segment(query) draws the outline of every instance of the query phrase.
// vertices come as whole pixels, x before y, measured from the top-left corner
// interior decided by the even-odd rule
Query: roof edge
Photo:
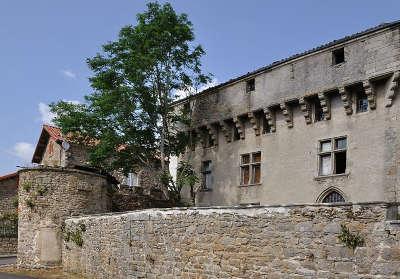
[[[395,27],[400,26],[400,20],[384,23],[378,25],[356,33],[340,38],[306,51],[292,55],[286,58],[273,62],[270,64],[262,67],[255,70],[239,76],[217,85],[206,89],[196,94],[174,101],[171,105],[177,105],[185,102],[191,99],[214,91],[226,86],[240,81],[248,78],[252,76],[272,69],[276,67],[311,54],[333,47],[337,45],[345,43],[350,41],[385,29],[389,29]]]

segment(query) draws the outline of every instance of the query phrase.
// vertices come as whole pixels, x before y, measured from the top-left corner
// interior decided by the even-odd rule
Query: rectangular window
[[[261,152],[256,152],[254,153],[242,154],[241,156],[240,167],[240,179],[241,177],[240,185],[247,185],[260,184],[261,182]]]
[[[364,91],[358,91],[356,95],[356,111],[357,113],[364,112],[368,111],[368,101],[367,96]]]
[[[314,122],[323,121],[324,119],[324,114],[322,108],[322,107],[318,98],[315,98],[314,102],[313,103],[313,112]]]
[[[212,187],[212,179],[211,174],[212,176],[211,165],[211,161],[203,161],[202,164],[202,185],[203,189],[211,189]]]
[[[251,80],[247,80],[246,83],[246,92],[250,92],[255,91],[255,79],[249,79]]]
[[[332,64],[335,65],[345,62],[345,57],[344,48],[340,48],[335,50],[332,52]]]
[[[319,175],[322,176],[336,174],[341,174],[346,173],[346,165],[347,157],[346,159],[347,147],[347,137],[340,137],[338,138],[334,138],[320,141],[319,146]]]
[[[135,187],[139,186],[139,184],[138,177],[136,173],[128,173],[128,175],[124,178],[123,183],[125,185],[131,187]]]

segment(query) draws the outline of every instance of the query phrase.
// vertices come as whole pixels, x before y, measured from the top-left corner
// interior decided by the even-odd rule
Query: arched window
[[[345,202],[345,200],[341,194],[336,191],[331,191],[323,198],[322,203],[336,203]]]

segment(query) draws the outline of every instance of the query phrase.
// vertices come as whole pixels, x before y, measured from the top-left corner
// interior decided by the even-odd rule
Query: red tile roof
[[[40,163],[41,160],[46,149],[47,144],[49,139],[53,139],[56,142],[60,144],[64,139],[60,128],[53,126],[44,124],[42,128],[41,134],[38,141],[32,160],[32,163]]]
[[[0,181],[1,181],[14,178],[17,177],[18,177],[18,173],[16,172],[12,173],[6,175],[0,176]]]
[[[44,124],[46,125],[43,125],[43,129],[48,133],[50,137],[57,141],[59,140],[62,141],[63,139],[62,132],[61,134],[61,129],[57,127],[48,125]]]

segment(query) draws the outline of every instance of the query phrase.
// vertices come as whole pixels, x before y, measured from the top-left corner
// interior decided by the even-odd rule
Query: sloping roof
[[[61,130],[61,129],[57,127],[45,124],[42,128],[41,134],[37,143],[34,154],[32,159],[32,163],[40,163],[47,146],[49,139],[53,139],[55,142],[60,143],[65,140],[64,139],[62,135]]]
[[[62,141],[63,139],[62,132],[61,134],[61,129],[57,127],[48,125],[44,124],[46,125],[43,125],[43,129],[48,133],[51,138],[57,141]]]
[[[0,176],[0,181],[2,181],[15,178],[16,177],[18,177],[18,173],[16,172],[12,173],[6,175]]]
[[[365,30],[330,42],[300,53],[295,54],[287,58],[280,60],[274,62],[270,64],[250,72],[217,85],[206,89],[194,95],[175,101],[174,104],[177,104],[185,101],[191,98],[211,92],[230,84],[250,77],[254,75],[271,69],[277,66],[281,65],[290,61],[313,53],[319,51],[332,47],[336,45],[341,44],[360,37],[376,32],[387,28],[391,28],[400,26],[400,20],[387,23],[383,23],[374,27]]]

